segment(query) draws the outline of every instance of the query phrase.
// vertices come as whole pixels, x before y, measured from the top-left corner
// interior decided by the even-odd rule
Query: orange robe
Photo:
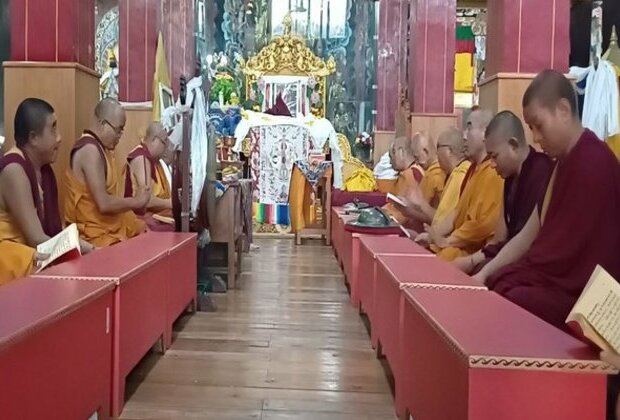
[[[130,164],[133,159],[142,156],[151,163],[151,170],[149,175],[152,180],[152,195],[157,198],[164,199],[171,199],[171,189],[160,161],[158,159],[152,158],[146,146],[142,144],[132,150],[127,157],[127,162],[124,168],[123,175],[123,179],[125,179],[125,197],[133,197],[135,192],[138,188],[135,176],[131,173]],[[153,213],[168,217],[172,217],[172,212],[168,209],[151,212]]]
[[[399,173],[399,176],[396,182],[394,190],[394,194],[398,196],[405,196],[410,189],[415,188],[419,188],[419,184],[422,180],[425,172],[418,165],[414,164],[409,168]],[[382,208],[399,223],[404,224],[410,219],[395,207],[397,206],[392,203],[388,203]]]
[[[97,247],[109,246],[136,236],[145,231],[146,225],[131,211],[115,214],[105,214],[99,211],[94,198],[87,185],[79,181],[73,173],[70,163],[65,175],[65,181],[67,192],[64,208],[64,214],[66,222],[76,224],[82,238]],[[97,146],[106,167],[106,192],[110,195],[119,195],[119,179],[116,169],[113,153],[105,149],[92,133],[85,133],[81,139],[76,143],[71,152],[71,160],[75,152],[87,144],[93,144]]]
[[[431,207],[436,208],[438,207],[446,181],[446,175],[436,160],[426,171],[420,184],[420,188],[423,196],[427,203],[429,203]]]
[[[41,182],[38,183],[34,168],[24,153],[16,148],[11,150],[0,159],[0,172],[10,164],[17,164],[22,166],[30,184],[33,203],[37,211],[39,221],[45,233],[49,236],[53,236],[60,232],[62,228],[60,215],[58,213],[58,195],[56,181],[52,168],[48,165],[41,168]],[[23,233],[12,215],[6,211],[0,210],[0,285],[27,275],[33,271],[35,249],[27,245],[27,241]]]
[[[457,207],[463,182],[472,162],[463,159],[451,172],[445,184],[440,201],[435,213],[432,223],[432,225],[437,225],[449,214]]]
[[[474,168],[470,168],[470,176],[465,186],[457,205],[453,231],[450,235],[462,241],[466,244],[460,247],[450,247],[440,250],[433,246],[432,248],[442,260],[450,261],[463,256],[470,255],[483,248],[493,235],[500,216],[504,182],[491,165],[491,161],[487,159]]]

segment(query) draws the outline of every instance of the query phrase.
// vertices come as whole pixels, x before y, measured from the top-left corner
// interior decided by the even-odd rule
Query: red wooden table
[[[112,393],[111,414],[116,417],[121,414],[124,401],[125,378],[156,342],[160,339],[164,351],[171,338],[171,324],[180,302],[186,301],[185,305],[189,304],[196,294],[196,266],[195,251],[189,251],[189,243],[185,240],[194,234],[159,233],[151,232],[113,246],[98,250],[79,259],[62,264],[44,271],[40,275],[50,278],[58,277],[73,278],[88,281],[95,279],[112,282],[117,286],[114,291],[114,310],[112,368]],[[167,298],[174,287],[181,295],[192,294],[182,299],[175,294],[174,305]],[[177,257],[193,255],[192,261],[184,261],[178,258],[173,266],[169,257],[171,253]],[[190,277],[194,288],[189,291],[190,278],[179,279],[181,275]],[[175,267],[183,270],[179,273],[174,273],[170,270]],[[170,249],[176,242],[178,249]],[[175,237],[181,240],[175,242]],[[176,284],[183,286],[176,288]]]
[[[404,317],[406,333],[402,344],[405,355],[405,399],[407,411],[417,420],[456,419],[483,420],[548,420],[552,419],[573,420],[603,420],[605,416],[606,388],[606,375],[614,372],[608,366],[598,360],[598,352],[492,292],[469,290],[412,289],[403,290],[406,300]]]
[[[403,380],[402,357],[400,342],[402,335],[406,333],[404,329],[404,296],[401,292],[402,289],[413,287],[418,288],[461,288],[487,290],[469,276],[460,271],[451,264],[441,260],[434,256],[380,255],[377,258],[377,269],[374,310],[371,322],[377,339],[380,344],[381,352],[386,358],[393,372],[396,390],[395,395],[395,403],[398,414],[402,413],[404,408],[400,384]]]
[[[96,281],[87,282],[61,279],[46,280],[28,278],[9,283],[0,288],[0,386],[0,417],[4,419],[85,419],[97,412],[100,419],[107,419],[109,415],[111,372],[111,358],[112,338],[111,329],[114,285],[108,282]]]

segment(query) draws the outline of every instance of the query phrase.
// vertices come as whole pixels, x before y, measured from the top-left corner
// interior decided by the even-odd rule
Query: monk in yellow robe
[[[137,215],[145,221],[151,230],[173,230],[173,225],[160,223],[151,216],[154,214],[168,218],[172,218],[172,209],[171,188],[162,165],[161,160],[169,147],[168,134],[160,122],[153,122],[148,127],[143,142],[132,150],[128,155],[123,174],[125,181],[125,197],[134,197],[137,192],[147,188],[151,188],[151,197],[146,209],[146,213],[135,212]]]
[[[466,153],[472,164],[466,176],[457,207],[453,213],[449,215],[437,226],[427,226],[431,248],[441,258],[447,261],[451,261],[459,257],[471,254],[479,250],[492,238],[500,215],[503,196],[503,180],[495,170],[492,162],[487,156],[484,143],[486,129],[493,116],[491,112],[480,110],[471,112],[466,124],[465,141]]]
[[[437,145],[430,136],[425,133],[417,133],[414,138],[414,156],[417,162],[425,171],[424,176],[420,184],[420,190],[423,198],[431,207],[436,208],[439,204],[446,180],[446,174],[439,163],[437,155]]]
[[[45,101],[29,97],[18,106],[14,122],[15,140],[16,146],[0,158],[0,284],[28,275],[32,272],[37,258],[36,247],[62,231],[62,221],[59,213],[57,183],[51,165],[56,159],[61,138],[57,130],[57,123],[54,109]],[[82,253],[88,252],[93,248],[88,244],[82,243]],[[46,256],[39,256],[42,260]]]
[[[399,172],[399,175],[394,188],[394,194],[400,197],[407,195],[413,189],[419,189],[424,175],[423,169],[416,163],[412,139],[404,137],[396,138],[390,149],[390,158],[392,167]],[[406,223],[410,218],[402,212],[397,204],[389,202],[382,208],[400,224]]]
[[[471,163],[466,159],[464,149],[463,133],[455,128],[450,128],[440,134],[437,145],[437,160],[444,174],[450,174],[445,182],[438,205],[434,207],[424,197],[421,190],[413,190],[404,198],[408,205],[401,210],[412,218],[432,226],[437,226],[446,216],[454,211],[458,203],[463,181]],[[411,232],[413,238],[424,244],[428,237],[426,233]]]
[[[117,173],[113,152],[121,138],[126,120],[125,112],[118,101],[106,97],[96,107],[90,129],[85,130],[81,138],[75,143],[70,156],[70,165],[65,175],[65,181],[67,189],[67,197],[65,203],[65,219],[67,223],[76,223],[81,237],[98,247],[108,246],[128,239],[138,235],[146,230],[146,225],[132,211],[143,211],[151,200],[151,190],[147,187],[139,189],[134,197],[125,198],[121,196],[119,177]]]

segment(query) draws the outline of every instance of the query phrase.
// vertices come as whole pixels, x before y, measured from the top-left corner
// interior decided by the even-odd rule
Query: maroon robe
[[[153,158],[145,145],[141,144],[130,152],[126,160],[128,165],[136,158],[141,156],[150,162],[150,176],[153,181],[157,183],[156,166],[159,163],[158,160]],[[134,194],[131,173],[131,171],[128,166],[125,174],[125,188],[124,197],[133,197]]]
[[[487,285],[491,289],[555,326],[566,330],[565,320],[597,265],[601,265],[615,278],[620,279],[620,258],[618,253],[620,249],[620,164],[609,148],[590,131],[586,129],[577,143],[567,156],[558,161],[553,190],[547,213],[537,237],[528,252],[518,261],[505,267],[488,280]]]
[[[541,208],[543,203],[548,184],[553,168],[553,162],[546,154],[535,151],[531,146],[529,153],[521,168],[519,175],[507,178],[504,184],[504,195],[503,199],[504,217],[507,229],[507,239],[502,242],[486,246],[482,251],[486,258],[491,259],[495,257],[506,243],[518,234],[523,228],[536,207]]]
[[[62,231],[62,223],[59,208],[57,182],[51,165],[44,165],[41,169],[41,188],[43,192],[43,202],[41,202],[35,169],[23,150],[23,157],[16,153],[10,153],[4,156],[0,157],[0,172],[9,165],[14,163],[20,165],[24,170],[29,181],[33,200],[42,228],[46,235],[53,237]]]

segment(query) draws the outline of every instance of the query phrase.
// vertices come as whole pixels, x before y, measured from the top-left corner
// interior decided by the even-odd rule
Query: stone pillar
[[[95,106],[99,98],[99,76],[94,70],[94,0],[10,0],[11,26],[11,60],[3,63],[5,72],[4,107],[5,130],[8,149],[14,145],[13,121],[17,107],[24,98],[35,97],[45,100],[54,107],[58,120],[58,128],[63,139],[58,159],[54,166],[57,177],[61,181],[68,164],[69,151],[75,141],[89,123]],[[65,195],[63,183],[59,182],[61,201]]]
[[[568,72],[570,48],[569,26],[570,22],[570,2],[557,0],[542,1],[534,0],[494,0],[488,4],[487,24],[486,79],[480,84],[480,105],[494,111],[509,110],[522,117],[522,97],[525,90],[536,74],[545,69],[554,69],[564,73]]]
[[[409,28],[408,93],[412,116],[411,119],[412,131],[427,131],[434,139],[447,127],[456,125],[457,118],[454,112],[454,72],[456,33],[456,0],[411,0]]]

